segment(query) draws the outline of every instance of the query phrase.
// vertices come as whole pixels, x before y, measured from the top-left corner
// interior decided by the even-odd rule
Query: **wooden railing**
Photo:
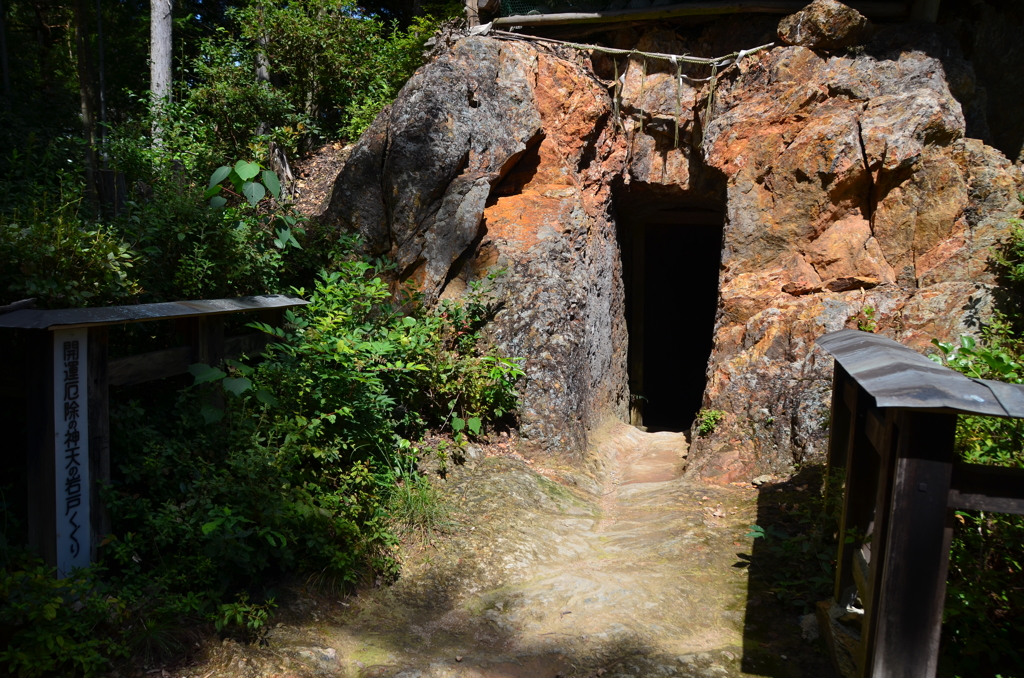
[[[818,618],[839,673],[860,678],[931,678],[936,672],[955,508],[1024,514],[1024,469],[958,464],[953,453],[958,414],[1024,418],[1024,386],[972,379],[935,363],[920,354],[882,336],[850,329],[822,336],[816,343],[835,358],[828,468],[829,477],[840,474],[845,478],[834,599],[818,605]],[[859,620],[859,628],[836,625],[830,612],[838,607]]]

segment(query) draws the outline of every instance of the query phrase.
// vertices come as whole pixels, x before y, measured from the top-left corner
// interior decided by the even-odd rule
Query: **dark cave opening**
[[[630,339],[629,366],[631,401],[631,423],[644,426],[650,431],[683,431],[688,430],[701,406],[707,381],[706,371],[713,344],[714,325],[717,308],[724,216],[720,209],[674,201],[627,211],[619,208],[623,249],[627,325]]]

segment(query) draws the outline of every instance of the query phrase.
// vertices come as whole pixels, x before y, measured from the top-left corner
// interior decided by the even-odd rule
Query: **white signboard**
[[[87,566],[90,562],[90,489],[89,474],[87,372],[87,328],[54,331],[54,408],[57,570],[58,577],[65,577],[76,568]]]

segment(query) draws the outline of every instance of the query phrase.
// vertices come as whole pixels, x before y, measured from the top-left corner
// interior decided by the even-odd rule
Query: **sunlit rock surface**
[[[506,354],[527,358],[521,430],[527,445],[573,458],[587,448],[588,433],[607,420],[628,420],[627,331],[621,243],[623,218],[647,203],[678,201],[726,212],[717,321],[703,406],[728,413],[713,434],[694,439],[689,474],[718,482],[749,479],[824,454],[832,363],[812,342],[825,332],[861,324],[922,350],[934,336],[947,340],[976,329],[993,307],[990,251],[1021,211],[1022,173],[998,151],[966,137],[965,106],[982,118],[972,66],[961,58],[956,43],[930,27],[890,24],[854,50],[827,51],[784,45],[756,53],[722,72],[709,110],[708,68],[687,66],[681,83],[672,64],[484,37],[463,37],[421,69],[360,140],[339,177],[324,219],[337,227],[362,232],[368,251],[397,258],[404,278],[414,280],[430,299],[461,296],[470,284],[500,270],[493,292],[503,305],[491,332]],[[604,37],[608,45],[669,53],[715,56],[776,40],[774,20],[726,19],[684,32],[627,29]],[[686,251],[679,251],[679,314],[687,314]],[[616,75],[622,84],[618,108],[611,96]]]

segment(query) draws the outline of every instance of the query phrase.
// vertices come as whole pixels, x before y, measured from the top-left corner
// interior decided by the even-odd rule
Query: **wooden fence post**
[[[27,391],[28,509],[28,544],[50,568],[56,566],[56,503],[54,479],[55,470],[53,406],[53,333],[46,330],[26,330],[31,375],[26,384]]]
[[[933,677],[936,673],[951,535],[947,518],[957,415],[901,410],[898,419],[900,429],[887,530],[875,538],[884,539],[885,554],[873,569],[881,572],[874,654],[869,675],[875,678]]]
[[[88,328],[88,365],[89,457],[91,491],[90,495],[92,523],[91,528],[91,561],[96,562],[98,546],[111,529],[109,514],[99,495],[99,486],[110,481],[110,435],[108,385],[108,329],[104,326]]]

